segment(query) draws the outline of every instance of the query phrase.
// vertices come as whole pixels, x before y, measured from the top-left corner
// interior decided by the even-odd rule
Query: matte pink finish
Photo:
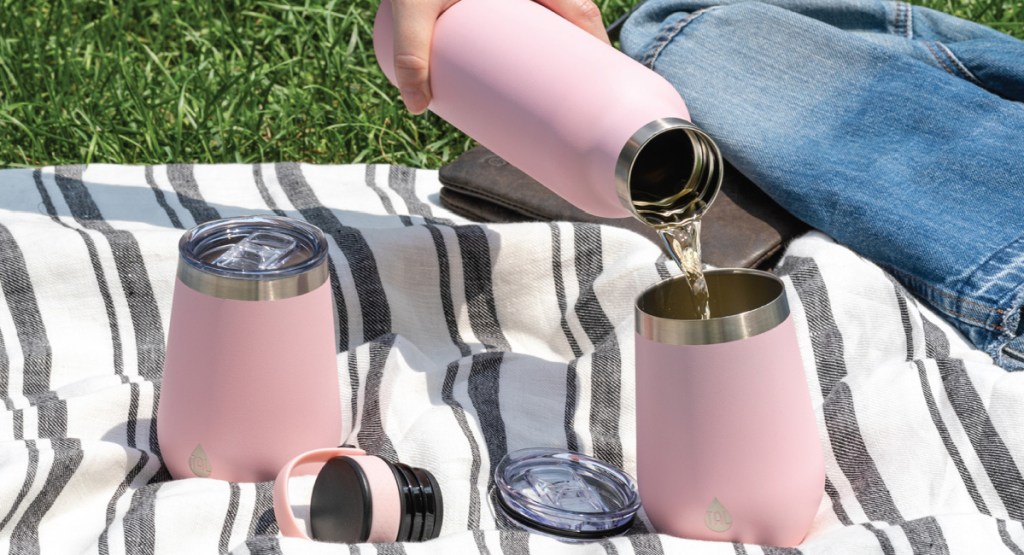
[[[278,473],[275,479],[273,499],[275,518],[283,536],[311,539],[306,532],[306,528],[295,519],[291,506],[288,489],[288,479],[292,476],[314,474],[318,472],[327,461],[338,456],[362,457],[366,453],[360,449],[350,448],[334,448],[330,449],[319,449],[303,453],[298,455],[284,464]],[[393,537],[397,537],[397,526]]]
[[[664,78],[532,0],[461,0],[442,14],[435,25],[430,61],[432,100],[429,109],[582,210],[604,217],[626,217],[631,214],[618,200],[614,176],[618,155],[632,135],[650,122],[667,116],[689,120],[688,110],[679,94]],[[394,84],[393,45],[390,2],[383,0],[376,16],[374,42],[377,60],[386,75]]]
[[[198,292],[176,281],[158,414],[158,436],[162,456],[174,478],[207,477],[240,482],[271,481],[288,459],[308,450],[338,445],[342,431],[336,360],[332,294],[327,282],[305,295],[275,301],[246,301],[218,299]]]
[[[393,542],[397,539],[401,521],[401,501],[395,475],[383,459],[375,456],[354,457],[363,470],[367,478],[372,498],[372,514],[370,534],[367,541],[372,543]]]
[[[657,343],[638,335],[636,339],[637,477],[643,508],[657,531],[680,537],[782,546],[798,545],[807,533],[821,501],[824,485],[823,455],[791,317],[767,332],[747,339],[712,345],[677,346]]]

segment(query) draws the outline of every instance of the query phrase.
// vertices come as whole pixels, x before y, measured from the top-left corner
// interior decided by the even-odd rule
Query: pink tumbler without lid
[[[253,216],[211,221],[185,232],[179,244],[180,257],[174,294],[157,425],[161,456],[174,478],[208,477],[241,482],[270,481],[287,461],[304,451],[337,446],[341,433],[340,403],[337,374],[332,294],[328,280],[327,243],[320,229],[300,221],[272,216]]]
[[[784,546],[798,545],[807,534],[824,492],[824,458],[783,283],[772,274],[753,270],[713,270],[705,273],[710,297],[711,320],[700,319],[689,286],[682,276],[663,281],[640,294],[636,306],[637,481],[645,512],[658,532],[682,537]]]
[[[690,121],[686,105],[672,85],[659,75],[532,0],[461,0],[444,12],[436,22],[430,56],[430,85],[433,97],[429,109],[576,206],[597,216],[612,217],[634,216],[652,223],[683,220],[701,214],[717,193],[722,179],[722,162],[716,144]],[[375,18],[374,46],[378,61],[385,74],[394,83],[392,11],[388,0],[383,0]]]

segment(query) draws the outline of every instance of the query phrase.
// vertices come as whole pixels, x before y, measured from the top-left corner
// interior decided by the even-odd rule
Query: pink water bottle
[[[304,451],[338,446],[341,434],[341,417],[337,373],[332,294],[328,278],[327,243],[321,230],[302,221],[271,216],[252,216],[211,221],[185,232],[179,244],[180,258],[174,292],[157,425],[161,455],[173,478],[207,477],[240,482],[270,481],[287,461]]]
[[[687,107],[677,91],[664,78],[532,0],[461,0],[443,13],[436,22],[430,56],[430,85],[433,97],[429,109],[576,206],[595,215],[613,218],[632,215],[655,224],[692,218],[705,210],[719,190],[723,165],[715,142],[690,122]],[[377,14],[373,41],[379,65],[394,84],[392,6],[383,0]]]

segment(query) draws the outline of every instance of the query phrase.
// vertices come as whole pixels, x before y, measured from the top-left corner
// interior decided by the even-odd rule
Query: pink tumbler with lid
[[[644,510],[657,531],[680,537],[793,547],[801,542],[809,530],[824,493],[824,458],[783,283],[772,274],[753,270],[713,270],[705,273],[710,299],[711,319],[701,320],[684,276],[657,283],[639,296],[636,306],[637,481]]]
[[[702,214],[719,190],[722,176],[722,160],[714,141],[690,122],[686,103],[668,81],[616,49],[599,40],[532,0],[460,0],[441,15],[435,24],[430,59],[431,110],[574,205],[594,215],[613,218],[631,215],[654,224],[684,220]],[[388,0],[382,0],[375,22],[374,43],[377,61],[394,84],[392,11]]]
[[[252,216],[211,221],[185,232],[179,244],[180,257],[174,294],[158,414],[157,431],[162,458],[174,478],[207,477],[239,482],[272,481],[286,461],[308,450],[337,446],[341,435],[341,418],[332,295],[328,278],[327,243],[319,228],[297,220],[271,216]]]

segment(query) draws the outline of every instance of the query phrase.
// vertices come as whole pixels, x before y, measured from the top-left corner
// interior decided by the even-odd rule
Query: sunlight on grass
[[[89,162],[132,163],[302,161],[321,163],[379,162],[438,168],[473,145],[471,140],[433,115],[409,116],[376,64],[371,45],[372,19],[377,0],[311,2],[209,2],[198,0],[85,1],[0,0],[0,83],[0,166],[28,166]],[[932,1],[927,5],[1024,37],[1024,9],[1021,2],[976,1]],[[627,12],[631,3],[623,0],[599,1],[608,23]]]

